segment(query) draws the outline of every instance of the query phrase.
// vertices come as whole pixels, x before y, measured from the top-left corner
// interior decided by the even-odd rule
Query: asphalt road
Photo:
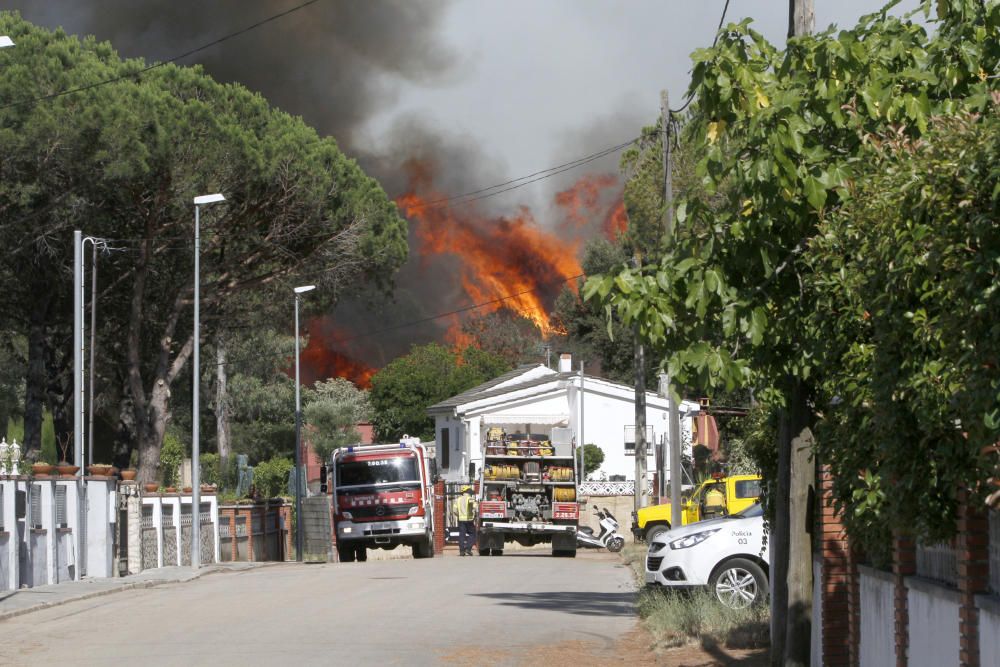
[[[213,574],[191,582],[127,592],[76,602],[10,619],[1,623],[0,664],[27,665],[135,664],[150,665],[313,665],[562,664],[563,646],[600,664],[614,657],[615,643],[635,628],[633,583],[628,571],[614,554],[583,552],[575,559],[559,559],[531,551],[495,557],[437,557],[424,561],[404,560],[322,565],[286,564],[234,573]]]

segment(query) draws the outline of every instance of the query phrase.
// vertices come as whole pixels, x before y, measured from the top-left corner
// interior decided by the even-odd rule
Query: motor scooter
[[[595,535],[589,526],[579,526],[577,532],[577,548],[605,548],[614,553],[621,551],[625,543],[625,538],[618,533],[619,523],[606,507],[601,511],[595,504],[593,508],[599,518],[600,528],[599,534]]]

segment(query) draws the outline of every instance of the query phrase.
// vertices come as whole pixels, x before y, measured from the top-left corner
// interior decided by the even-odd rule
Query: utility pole
[[[772,538],[772,578],[771,665],[810,665],[813,589],[809,502],[810,488],[815,484],[815,466],[812,456],[812,435],[808,427],[809,415],[806,384],[798,379],[788,377],[785,407],[781,410],[778,433],[777,503]],[[788,39],[810,34],[814,28],[814,0],[789,0]]]
[[[645,360],[644,347],[639,338],[638,327],[633,327],[635,345],[634,348],[635,384],[635,474],[634,507],[636,511],[646,506],[647,486],[647,461],[645,379]],[[641,259],[637,252],[637,266],[641,266]]]
[[[682,484],[681,461],[680,424],[679,409],[670,385],[669,375],[664,388],[668,402],[668,427],[671,515],[671,527],[678,527],[682,525],[682,503],[681,490]],[[664,89],[661,93],[662,152],[663,156],[665,217],[664,229],[667,242],[672,243],[674,236],[671,137],[671,121],[668,92]]]

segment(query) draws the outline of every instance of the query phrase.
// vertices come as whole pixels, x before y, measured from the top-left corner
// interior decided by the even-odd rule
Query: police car
[[[698,522],[662,533],[654,538],[648,547],[645,578],[646,584],[674,588],[708,587],[721,603],[733,608],[745,607],[766,600],[768,593],[769,554],[764,540],[763,513],[759,502],[741,512],[717,519]]]

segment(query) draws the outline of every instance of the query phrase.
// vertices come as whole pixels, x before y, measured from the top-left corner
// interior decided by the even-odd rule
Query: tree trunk
[[[646,374],[644,348],[638,336],[638,331],[636,327],[634,356],[635,368],[635,470],[635,490],[634,507],[636,511],[647,505],[647,486],[646,482],[647,470],[645,379]]]
[[[38,299],[32,303],[30,315],[28,338],[28,354],[24,419],[24,431],[22,451],[26,458],[33,459],[40,455],[41,443],[41,433],[47,384],[45,361],[45,328],[48,306],[48,298],[40,294]]]
[[[809,418],[808,389],[800,380],[791,380],[785,393],[786,407],[780,411],[777,438],[778,466],[774,502],[774,519],[769,536],[771,546],[771,665],[799,664],[796,660],[804,642],[806,651],[805,664],[809,662],[810,635],[799,636],[799,628],[808,626],[812,608],[804,609],[799,606],[807,596],[811,601],[811,540],[808,534],[808,522],[800,517],[799,508],[808,507],[808,485],[803,495],[799,472],[803,470],[801,460],[804,451],[807,458],[812,453],[801,448],[793,452],[793,441],[798,441],[800,434],[808,433],[810,445],[812,440],[808,427]],[[803,567],[808,568],[808,578],[802,575]],[[805,583],[809,588],[809,593],[802,593]],[[793,470],[797,484],[792,488]],[[789,653],[790,649],[795,651],[794,658]]]
[[[218,453],[221,459],[228,459],[231,453],[230,430],[228,407],[227,372],[226,359],[227,351],[224,337],[221,333],[216,335],[217,368],[216,405],[217,445]]]
[[[146,419],[140,424],[138,448],[139,452],[139,465],[137,478],[143,483],[150,483],[159,481],[159,466],[160,452],[166,427],[170,417],[169,404],[170,391],[166,379],[158,378],[155,383],[150,397],[145,406]]]
[[[812,550],[812,504],[815,481],[815,467],[813,458],[814,440],[810,429],[805,426],[791,442],[790,457],[789,512],[789,557],[787,573],[787,610],[785,645],[785,665],[803,666],[810,665],[813,592]]]

